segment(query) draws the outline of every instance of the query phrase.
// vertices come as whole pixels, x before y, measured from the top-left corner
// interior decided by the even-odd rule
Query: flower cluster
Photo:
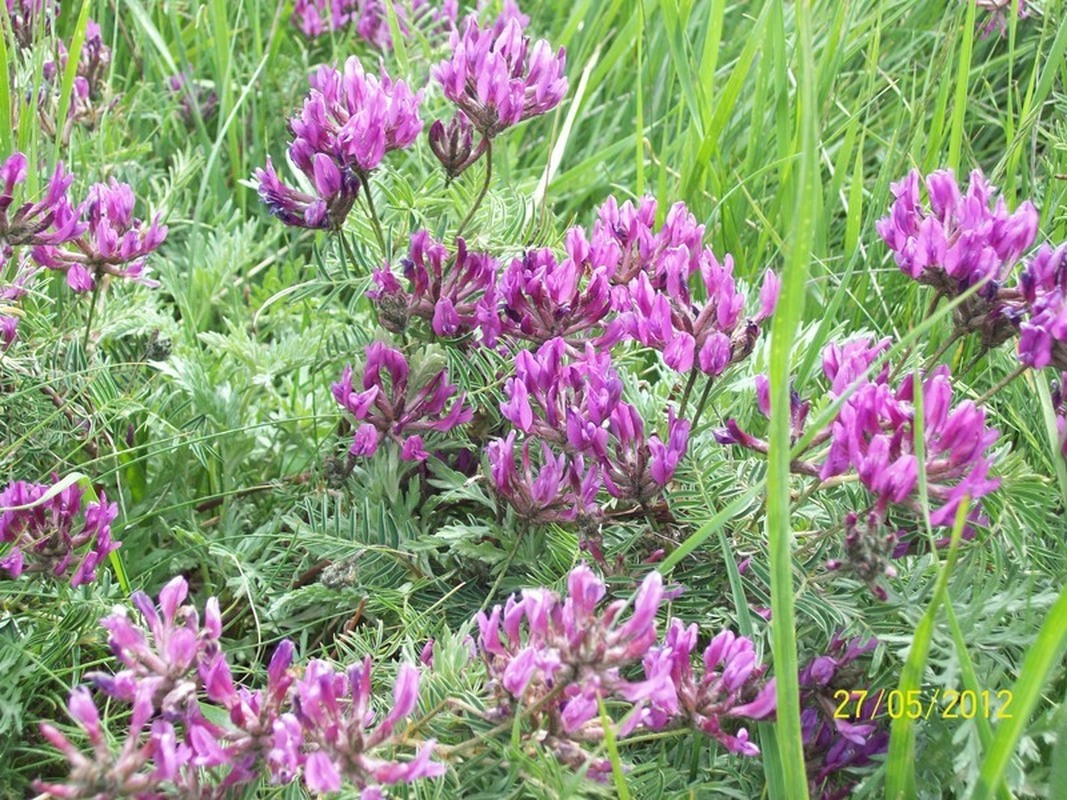
[[[1033,244],[1037,233],[1038,213],[1031,203],[1025,201],[1013,212],[1009,212],[1003,197],[995,197],[996,193],[978,170],[972,172],[966,193],[961,191],[951,170],[932,172],[925,181],[929,203],[928,209],[922,205],[920,193],[922,178],[916,169],[904,179],[892,185],[894,200],[889,215],[875,223],[878,233],[890,248],[899,267],[914,280],[933,286],[938,296],[954,298],[979,283],[981,288],[957,308],[955,318],[959,330],[964,333],[977,332],[986,347],[995,347],[1010,338],[1016,331],[1020,314],[1016,304],[1006,303],[1002,288],[1024,252]]]
[[[464,404],[465,395],[461,394],[449,407],[449,400],[456,392],[456,387],[448,382],[447,372],[443,370],[436,372],[417,387],[409,386],[410,367],[403,354],[376,340],[366,348],[361,391],[354,386],[352,366],[346,367],[339,382],[331,386],[336,401],[358,421],[363,422],[356,431],[350,451],[354,456],[369,456],[374,454],[382,441],[391,439],[399,444],[403,459],[423,461],[429,457],[421,434],[431,431],[446,432],[471,420],[473,411]]]
[[[29,48],[37,38],[39,32],[46,34],[50,33],[54,22],[59,12],[59,0],[6,0],[7,14],[15,40],[20,48]]]
[[[336,230],[342,226],[356,199],[359,188],[388,152],[409,147],[423,128],[418,112],[423,92],[413,93],[403,81],[394,81],[382,70],[380,77],[367,74],[357,57],[349,57],[342,71],[324,65],[310,79],[311,88],[300,114],[289,119],[289,129],[294,138],[288,149],[289,157],[311,184],[315,195],[283,185],[269,158],[265,169],[256,169],[260,195],[270,211],[288,225],[310,228]]]
[[[28,160],[22,152],[16,152],[0,165],[0,181],[4,182],[0,201],[0,256],[5,261],[11,258],[14,246],[53,246],[69,241],[83,233],[86,227],[81,220],[79,210],[72,206],[67,193],[74,178],[59,162],[49,180],[43,196],[35,202],[24,201],[21,205],[15,205],[16,189],[26,182],[28,175]]]
[[[919,515],[919,463],[915,448],[915,376],[909,373],[896,388],[890,385],[888,365],[871,379],[865,374],[888,346],[888,339],[874,344],[862,338],[830,345],[823,351],[823,371],[830,384],[829,396],[836,399],[849,389],[853,390],[827,429],[817,433],[808,447],[806,456],[793,461],[793,471],[826,480],[853,473],[875,499],[864,515],[850,514],[845,521],[847,562],[832,562],[833,567],[847,566],[865,580],[880,597],[885,594],[875,582],[879,576],[895,574],[885,559],[906,552],[908,546],[898,543],[899,533],[884,534],[880,528],[888,523],[891,508],[902,508]],[[988,452],[999,436],[997,431],[986,426],[985,411],[968,399],[954,406],[952,383],[947,367],[940,366],[922,379],[924,461],[931,525],[951,528],[958,508],[965,496],[976,502],[997,488],[999,481],[989,475],[992,459]],[[742,430],[732,418],[716,435],[721,444],[736,444],[766,454],[768,444]],[[794,436],[801,435],[808,404],[794,397]],[[757,382],[757,399],[762,412],[769,415],[767,384],[764,378]],[[977,504],[969,517],[972,522],[982,519]],[[968,527],[964,535],[974,535]]]
[[[1020,337],[1018,345],[1019,360],[1025,365],[1039,369],[1051,364],[1062,370],[1067,368],[1067,244],[1054,249],[1047,245],[1042,245],[1024,267],[1019,277],[1018,291],[1027,306],[1028,316],[1020,325]]]
[[[451,255],[443,244],[434,240],[426,230],[420,230],[412,236],[408,257],[401,260],[403,275],[411,290],[405,291],[396,276],[387,269],[373,270],[374,287],[367,294],[379,304],[379,316],[384,327],[395,332],[404,332],[412,318],[420,318],[429,322],[434,333],[439,336],[456,337],[468,334],[480,326],[484,336],[495,337],[497,331],[496,318],[496,286],[498,262],[488,254],[469,252],[463,238],[458,238],[456,254]]]
[[[135,197],[131,187],[112,178],[108,183],[97,183],[90,187],[86,201],[77,209],[86,221],[84,230],[66,246],[42,244],[34,248],[33,257],[39,264],[64,273],[71,288],[79,292],[90,291],[104,275],[128,278],[152,287],[159,283],[148,278],[147,257],[159,248],[166,238],[167,231],[158,214],[147,224],[134,216]]]
[[[515,360],[515,375],[507,379],[501,411],[515,429],[503,440],[494,441],[489,448],[491,470],[498,493],[525,518],[542,518],[549,510],[559,519],[573,519],[589,510],[602,483],[611,495],[643,506],[660,493],[671,479],[688,443],[689,423],[668,410],[668,434],[665,442],[656,434],[646,437],[641,417],[633,407],[621,400],[623,384],[613,367],[609,353],[598,353],[590,343],[580,356],[571,355],[564,340],[557,338],[544,343],[536,352],[520,351]],[[514,448],[516,431],[528,436],[521,451],[528,479],[523,483],[514,466]],[[533,483],[529,471],[531,441],[540,442],[543,459],[542,471]],[[558,456],[551,454],[549,443],[564,452]],[[551,496],[550,489],[564,492]]]
[[[562,47],[555,53],[547,41],[539,40],[531,46],[519,20],[514,15],[503,20],[499,28],[483,28],[473,15],[466,20],[462,33],[454,31],[450,37],[451,57],[435,66],[432,72],[448,99],[457,105],[483,137],[490,140],[508,128],[528,119],[549,112],[561,102],[569,87],[564,73],[565,53]]]
[[[76,484],[57,490],[55,485],[39,484],[15,481],[0,492],[0,542],[4,543],[6,552],[0,560],[0,567],[15,579],[22,574],[40,573],[56,579],[69,577],[71,585],[75,587],[95,581],[97,566],[122,543],[112,539],[110,525],[117,515],[117,504],[107,502],[106,496],[102,495],[99,502],[85,504],[82,526],[77,530],[76,518],[83,511],[82,492]]]
[[[673,619],[665,639],[657,648],[656,615],[665,596],[661,577],[654,570],[643,580],[635,596],[631,616],[621,619],[627,603],[616,600],[597,610],[608,592],[604,583],[583,563],[569,572],[565,599],[544,588],[528,589],[476,618],[480,630],[476,648],[488,671],[489,689],[496,699],[496,714],[506,718],[523,712],[545,735],[545,742],[563,762],[588,766],[592,776],[599,777],[609,768],[607,762],[595,761],[580,745],[599,740],[604,734],[599,708],[602,701],[615,700],[626,708],[626,715],[617,725],[617,735],[626,735],[641,726],[656,730],[691,725],[716,738],[733,752],[751,755],[757,751],[743,728],[733,735],[723,727],[739,718],[762,719],[774,711],[774,685],[760,681],[765,669],[756,662],[752,642],[727,631],[716,636],[704,653],[705,674],[697,679],[690,660],[698,631]],[[623,677],[624,668],[643,659],[645,679],[632,681]]]
[[[133,706],[126,740],[117,753],[111,753],[103,733],[99,712],[88,687],[74,689],[69,704],[70,715],[86,731],[93,753],[83,753],[52,725],[42,724],[42,734],[67,757],[72,769],[65,783],[36,782],[34,789],[51,798],[95,797],[103,785],[116,795],[159,796],[173,791],[185,797],[222,797],[265,776],[275,783],[289,783],[302,772],[304,784],[315,793],[338,791],[345,780],[360,788],[364,799],[382,798],[381,787],[443,774],[444,766],[430,761],[433,742],[427,742],[410,762],[391,761],[378,754],[400,742],[395,728],[417,706],[419,676],[415,667],[402,666],[394,691],[394,706],[374,727],[369,658],[340,675],[323,661],[313,661],[299,679],[292,668],[293,646],[287,641],[279,645],[269,665],[266,689],[250,690],[235,685],[219,640],[223,628],[217,599],[208,599],[202,621],[194,605],[183,605],[189,591],[184,578],[176,577],[161,590],[158,609],[148,596],[138,591],[131,598],[145,622],[133,622],[123,608],[103,620],[113,652],[125,668],[115,674],[93,673],[89,676],[97,691]],[[228,714],[229,725],[217,714],[204,714],[205,698]]]
[[[840,704],[840,690],[852,691],[862,683],[862,668],[854,662],[875,649],[877,642],[874,638],[864,642],[857,639],[847,641],[835,635],[831,641],[826,654],[813,658],[799,673],[802,712],[801,720],[810,796],[822,800],[841,800],[850,796],[856,784],[855,769],[872,766],[872,758],[888,750],[889,733],[884,724],[876,719],[879,693],[872,691],[861,702],[859,697],[845,706],[847,716],[835,713]]]
[[[611,307],[619,314],[609,333],[609,339],[627,337],[662,352],[667,365],[680,372],[689,372],[695,365],[702,373],[714,377],[752,352],[761,322],[773,312],[779,289],[779,279],[770,270],[765,274],[758,311],[750,318],[743,317],[747,299],[737,288],[733,275],[734,261],[727,255],[720,264],[710,247],[704,245],[704,228],[681,202],[669,209],[661,229],[655,230],[656,202],[647,197],[636,206],[609,198],[598,212],[597,220],[589,234],[580,229],[568,238],[569,252],[578,271],[601,276],[611,285]],[[690,283],[699,274],[697,291]]]
[[[68,123],[83,124],[91,128],[95,126],[103,113],[113,107],[118,98],[106,103],[103,100],[107,85],[107,75],[111,65],[112,55],[111,49],[104,43],[100,27],[93,19],[88,21],[76,72],[68,115]],[[58,89],[70,56],[65,45],[61,40],[57,45],[58,51],[56,59],[48,61],[43,65],[43,78]],[[54,133],[57,125],[48,114],[47,108],[41,108],[42,118],[50,132]]]
[[[767,667],[759,665],[752,641],[725,630],[716,635],[703,652],[704,673],[698,677],[694,671],[691,656],[696,647],[698,630],[695,624],[687,626],[675,617],[671,622],[662,645],[650,651],[644,658],[646,675],[669,674],[672,692],[662,691],[652,699],[649,727],[660,728],[670,725],[690,725],[719,741],[731,752],[752,756],[760,753],[744,727],[731,734],[722,726],[725,721],[743,718],[755,720],[764,719],[775,712],[775,681],[761,681]]]
[[[342,31],[348,28],[355,28],[357,34],[367,42],[381,49],[392,49],[392,42],[386,6],[384,0],[296,0],[291,21],[304,35],[313,38],[332,32]],[[404,36],[410,35],[411,27],[421,25],[425,19],[433,25],[448,30],[454,27],[458,14],[458,0],[443,0],[439,8],[432,6],[428,0],[412,0],[408,3],[393,3],[399,31]]]

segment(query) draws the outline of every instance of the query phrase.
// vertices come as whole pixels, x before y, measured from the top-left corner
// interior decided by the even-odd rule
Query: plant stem
[[[684,417],[685,415],[688,399],[697,379],[698,369],[694,366],[691,371],[680,401],[679,417]]]
[[[373,200],[369,182],[365,174],[359,172],[360,181],[364,191],[364,196],[368,209],[370,218],[379,244],[381,249],[383,258],[388,259],[389,255],[380,221]]]
[[[928,358],[924,371],[928,371],[937,361],[963,334],[962,329],[956,329],[950,336],[938,349],[935,353]]]
[[[485,150],[486,162],[485,178],[481,189],[473,204],[465,217],[457,229],[456,236],[458,238],[462,235],[464,231],[483,201],[488,191],[492,175],[492,148],[490,139],[486,139],[486,146]]]
[[[94,285],[90,301],[90,306],[88,314],[86,328],[83,339],[83,351],[87,353],[96,308],[99,295],[102,289],[103,277],[98,272],[94,272]]]
[[[696,411],[693,417],[690,430],[695,432],[699,420],[703,412],[714,381],[709,376],[697,405]]]
[[[975,402],[975,406],[980,406],[987,402],[991,397],[1006,386],[1013,381],[1029,368],[1027,365],[1020,365],[1017,369],[1003,378],[994,386],[978,398]]]

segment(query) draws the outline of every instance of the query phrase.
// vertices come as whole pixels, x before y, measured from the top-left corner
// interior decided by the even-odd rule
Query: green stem
[[[98,272],[94,272],[94,285],[90,301],[90,306],[88,314],[86,327],[83,339],[83,351],[88,354],[88,347],[98,299],[102,289],[103,278]]]
[[[695,384],[698,374],[698,369],[694,366],[691,371],[680,401],[679,417],[684,417],[687,407],[688,399]]]
[[[456,236],[458,238],[462,235],[467,226],[482,203],[488,191],[490,185],[492,174],[492,150],[491,139],[486,139],[486,149],[485,153],[486,163],[485,178],[481,189],[473,204],[465,217],[457,229]]]
[[[1026,365],[1020,365],[1017,369],[1003,378],[994,386],[978,398],[975,402],[975,406],[981,406],[986,402],[994,395],[1025,372],[1029,367]]]
[[[692,420],[690,430],[695,432],[699,420],[703,412],[714,381],[709,377],[702,392],[701,396],[698,402],[695,413]]]
[[[379,244],[381,249],[383,258],[388,258],[389,255],[381,224],[373,200],[369,182],[366,175],[359,171],[360,181],[364,191],[364,197],[367,205],[370,218]]]

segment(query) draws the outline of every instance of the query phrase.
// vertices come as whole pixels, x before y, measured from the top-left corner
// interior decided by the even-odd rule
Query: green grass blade
[[[1067,642],[1067,587],[1065,587],[1050,610],[1033,643],[1028,650],[1017,678],[1011,690],[1010,718],[1002,720],[997,726],[994,740],[981,767],[978,783],[971,800],[988,800],[993,794],[994,789],[1002,780],[1012,756],[1037,706],[1049,677],[1061,661]]]

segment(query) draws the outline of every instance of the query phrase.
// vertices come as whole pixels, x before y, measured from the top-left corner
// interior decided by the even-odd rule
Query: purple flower
[[[446,125],[440,120],[434,121],[428,132],[428,139],[431,151],[444,168],[448,182],[459,176],[481,156],[484,151],[484,147],[473,148],[473,129],[464,112],[457,111]]]
[[[456,392],[456,387],[448,383],[446,370],[439,371],[418,387],[408,387],[409,365],[401,352],[377,341],[367,346],[361,392],[354,386],[352,366],[346,367],[339,382],[332,385],[332,392],[337,402],[363,424],[358,428],[351,451],[354,456],[373,455],[382,439],[391,439],[401,445],[403,457],[410,460],[424,460],[427,456],[420,434],[431,431],[444,432],[470,421],[473,411],[464,405],[465,395],[461,394],[449,407],[449,400]]]
[[[878,641],[844,640],[835,634],[825,655],[817,656],[801,669],[799,676],[802,710],[801,721],[810,795],[821,800],[841,800],[849,796],[858,782],[857,771],[874,765],[873,757],[884,753],[888,750],[889,733],[885,724],[875,719],[884,691],[870,690],[863,701],[848,702],[844,708],[845,716],[839,716],[836,710],[840,705],[838,686],[843,684],[851,687],[862,685],[855,677],[864,674],[855,662],[875,649]]]
[[[773,312],[781,285],[778,277],[769,271],[765,274],[757,312],[750,319],[743,316],[746,300],[735,284],[732,257],[727,255],[721,263],[702,242],[703,230],[681,202],[672,207],[662,229],[656,233],[644,215],[626,207],[618,209],[610,202],[601,212],[602,219],[590,242],[590,253],[607,262],[606,275],[620,287],[613,295],[614,306],[622,312],[618,321],[618,332],[662,352],[666,365],[684,374],[695,367],[705,374],[716,378],[731,364],[741,361],[752,352],[762,321]],[[699,295],[695,295],[690,285],[692,276],[699,273],[701,285]],[[621,217],[613,231],[608,225],[617,217]],[[654,214],[654,203],[644,206]]]
[[[296,0],[291,21],[304,35],[312,38],[353,27],[366,42],[383,49],[391,49],[392,43],[386,8],[382,0]],[[418,25],[428,19],[444,30],[451,29],[454,25],[458,11],[456,0],[444,0],[439,9],[432,7],[427,0],[411,0],[411,3],[395,4],[394,9],[401,34],[406,37],[410,34],[412,25]],[[409,19],[409,9],[414,17]]]
[[[20,48],[26,48],[32,45],[37,39],[39,34],[49,35],[52,31],[53,24],[59,13],[59,0],[6,0],[7,13],[15,39]]]
[[[158,287],[159,283],[148,278],[147,257],[161,246],[167,235],[167,227],[161,224],[158,214],[148,225],[133,216],[135,200],[131,186],[112,179],[108,184],[98,183],[90,187],[87,199],[78,211],[87,221],[87,229],[67,246],[41,245],[34,248],[32,257],[45,267],[66,273],[68,285],[77,292],[89,291],[103,274],[132,279],[150,287]]]
[[[393,707],[373,728],[369,726],[376,716],[371,706],[371,660],[369,656],[361,663],[340,674],[324,661],[316,660],[309,664],[302,678],[294,684],[293,704],[296,716],[304,730],[305,743],[310,750],[305,767],[304,780],[309,789],[315,792],[339,791],[343,777],[362,790],[439,776],[445,772],[445,765],[429,761],[434,745],[433,740],[426,742],[410,762],[390,761],[374,754],[373,750],[394,744],[394,728],[414,711],[418,700],[419,671],[409,664],[402,666],[394,687]]]
[[[524,441],[521,448],[521,471],[517,468],[515,451],[516,431],[512,430],[505,438],[492,440],[487,448],[490,473],[498,496],[514,508],[519,517],[531,523],[570,522],[581,516],[596,513],[595,498],[600,486],[600,474],[597,465],[589,465],[581,455],[555,454],[545,442],[530,438]],[[539,445],[540,465],[535,470],[532,453],[537,454]]]
[[[549,249],[528,251],[523,257],[513,260],[500,278],[501,314],[503,330],[516,338],[526,339],[539,344],[558,337],[573,342],[590,338],[594,330],[603,332],[611,306],[611,293],[607,274],[601,268],[588,272],[581,267],[587,247],[582,229],[573,227],[567,232],[566,243],[568,257],[559,263]],[[602,337],[601,344],[611,344]]]
[[[406,148],[413,144],[423,126],[418,111],[423,92],[412,93],[404,81],[392,81],[383,69],[379,77],[367,74],[356,57],[350,57],[345,63],[343,72],[328,66],[321,67],[310,79],[311,89],[305,100],[301,113],[288,121],[294,139],[287,150],[292,161],[314,187],[314,195],[287,187],[281,181],[269,159],[266,169],[256,169],[260,196],[273,214],[289,225],[335,230],[342,226],[355,201],[360,185],[390,151]]]
[[[984,288],[967,300],[956,310],[955,321],[961,332],[979,332],[985,347],[995,347],[1015,333],[1019,315],[999,290],[1022,255],[1033,243],[1037,234],[1038,212],[1027,200],[1010,214],[1002,196],[995,199],[996,190],[987,183],[980,171],[972,171],[966,195],[961,192],[951,171],[933,172],[925,179],[930,208],[923,208],[920,195],[921,174],[914,169],[905,179],[892,185],[894,200],[889,215],[876,223],[877,231],[893,253],[897,265],[912,278],[934,287],[938,294],[953,298],[980,282]]]
[[[26,181],[28,169],[27,157],[17,151],[0,166],[0,181],[4,182],[0,197],[0,254],[5,260],[10,258],[14,247],[23,246],[57,245],[70,240],[81,234],[86,226],[80,221],[80,213],[71,206],[67,194],[74,176],[65,171],[61,162],[56,167],[43,196],[35,202],[26,202],[14,208],[16,188]]]
[[[1021,323],[1018,353],[1021,362],[1036,370],[1052,364],[1061,369],[1067,368],[1067,244],[1054,249],[1046,245],[1042,245],[1020,274],[1018,290],[1025,304],[1026,319]]]
[[[443,244],[434,240],[426,230],[419,230],[412,236],[409,256],[400,262],[408,289],[404,289],[393,273],[387,270],[375,270],[372,279],[376,287],[367,294],[378,303],[381,322],[389,331],[400,332],[406,329],[412,316],[428,321],[435,335],[447,337],[463,336],[477,329],[481,331],[483,340],[495,341],[499,327],[496,312],[496,283],[498,262],[488,254],[469,252],[462,238],[457,239],[455,255],[451,255]]]
[[[487,668],[499,716],[508,717],[524,709],[538,709],[531,722],[545,731],[545,742],[566,761],[582,760],[575,748],[581,741],[595,741],[603,736],[598,701],[617,698],[636,709],[619,728],[619,735],[627,734],[642,720],[641,709],[654,697],[669,689],[669,676],[659,674],[637,682],[622,678],[621,670],[641,658],[656,639],[656,614],[665,597],[661,576],[653,571],[644,579],[635,596],[632,614],[625,621],[619,620],[627,603],[617,600],[597,611],[607,592],[605,584],[584,564],[575,567],[567,578],[568,594],[564,599],[545,588],[528,589],[493,608],[489,614],[480,613],[475,617],[479,628],[478,651]]]
[[[668,430],[666,442],[655,434],[645,438],[643,422],[635,409],[627,403],[619,403],[611,414],[608,426],[612,441],[600,462],[605,486],[613,497],[628,499],[643,506],[660,494],[673,477],[674,471],[686,451],[690,426],[689,421],[677,418],[673,408],[668,408]]]
[[[697,640],[697,625],[685,626],[679,619],[672,619],[663,644],[651,650],[643,659],[646,676],[664,674],[669,676],[668,690],[653,698],[648,725],[657,729],[675,725],[692,725],[720,742],[732,752],[750,756],[760,753],[744,727],[730,734],[722,724],[738,718],[763,719],[775,711],[775,682],[761,680],[767,668],[758,663],[752,641],[726,630],[715,636],[703,653],[704,673],[698,679],[693,670],[691,655]]]
[[[554,53],[549,43],[541,39],[531,47],[518,20],[511,16],[499,30],[481,28],[475,16],[469,16],[462,33],[454,31],[450,37],[451,57],[432,68],[433,77],[440,83],[447,98],[458,105],[476,129],[487,139],[491,139],[506,129],[522,121],[549,111],[560,103],[569,87],[564,73],[565,57],[563,48]]]
[[[104,112],[111,109],[117,100],[107,103],[100,102],[106,90],[112,58],[112,51],[104,42],[100,26],[90,18],[87,25],[74,81],[68,114],[68,120],[94,127]],[[69,58],[68,50],[62,41],[58,41],[56,58],[43,63],[43,78],[58,91],[62,77],[65,72]],[[54,129],[56,125],[42,107],[42,117],[48,127]]]
[[[75,520],[82,508],[82,494],[76,483],[54,493],[53,486],[16,481],[8,485],[0,494],[0,540],[9,546],[0,563],[0,567],[16,578],[23,573],[42,573],[58,579],[68,577],[73,587],[95,581],[97,566],[122,543],[112,540],[110,524],[117,517],[117,504],[109,504],[103,493],[99,502],[84,506],[84,522],[77,533]]]
[[[874,512],[883,520],[890,504],[915,504],[918,476],[916,457],[913,452],[913,376],[908,375],[895,392],[885,383],[869,383],[861,387],[848,399],[831,426],[831,445],[819,477],[824,479],[841,474],[850,467],[856,470],[861,482],[877,497]],[[947,368],[939,366],[923,383],[924,432],[927,490],[932,505],[930,519],[934,526],[952,526],[958,505],[965,495],[976,501],[996,488],[999,482],[988,475],[992,460],[986,453],[998,437],[998,431],[985,427],[985,411],[967,400],[952,408],[952,387]]]

